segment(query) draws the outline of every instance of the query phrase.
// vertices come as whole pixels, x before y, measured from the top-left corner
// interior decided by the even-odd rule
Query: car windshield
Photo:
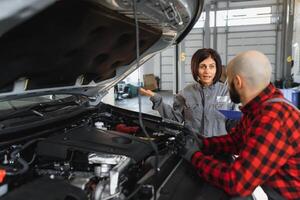
[[[22,98],[12,100],[4,101],[0,101],[0,111],[3,110],[7,110],[11,109],[16,110],[19,108],[25,107],[28,106],[39,103],[48,103],[50,102],[62,100],[74,96],[72,95],[45,95],[41,96],[38,96]]]

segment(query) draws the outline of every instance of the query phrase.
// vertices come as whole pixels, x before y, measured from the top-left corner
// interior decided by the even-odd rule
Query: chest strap
[[[270,98],[272,99],[268,99],[268,100],[264,102],[266,103],[279,102],[283,102],[289,105],[299,112],[300,112],[300,110],[293,104],[288,100],[284,98]]]

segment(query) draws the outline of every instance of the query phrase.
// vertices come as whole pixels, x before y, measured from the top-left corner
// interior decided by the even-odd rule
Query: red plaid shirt
[[[246,196],[251,194],[257,186],[262,185],[270,186],[282,195],[285,199],[300,199],[300,114],[291,106],[286,103],[280,102],[265,102],[271,98],[283,98],[282,93],[271,84],[240,110],[243,112],[243,117],[238,125],[230,131],[228,135],[218,137],[208,138],[204,140],[203,152],[196,152],[192,158],[192,163],[198,171],[200,176],[209,182],[221,188],[231,195],[236,196]],[[206,154],[217,153],[224,152],[239,155],[237,159],[231,164],[226,164],[213,158]]]

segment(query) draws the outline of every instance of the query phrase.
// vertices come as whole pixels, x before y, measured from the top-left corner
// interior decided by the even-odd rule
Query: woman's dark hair
[[[215,61],[216,65],[216,72],[215,76],[213,80],[213,84],[217,82],[220,78],[222,73],[222,65],[220,56],[215,50],[208,48],[204,48],[198,50],[193,54],[191,62],[191,70],[193,77],[196,82],[198,82],[199,64],[204,60],[210,57]]]

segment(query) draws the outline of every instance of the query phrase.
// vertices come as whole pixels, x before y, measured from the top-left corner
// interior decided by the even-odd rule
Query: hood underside
[[[104,87],[103,83],[107,84],[106,80],[113,80],[116,82],[120,76],[117,72],[120,67],[129,66],[122,71],[129,71],[133,64],[136,58],[136,36],[134,19],[127,16],[113,9],[109,9],[105,4],[96,1],[86,0],[62,0],[53,3],[49,6],[28,19],[2,34],[0,38],[0,67],[2,72],[0,75],[0,99],[5,99],[9,96],[14,96],[22,94],[31,94],[34,92],[51,92],[56,91],[64,93],[69,89],[80,89],[78,93],[87,91],[87,95],[92,95],[99,92]],[[165,34],[166,31],[158,26],[152,26],[145,23],[139,23],[139,38],[140,54],[146,56],[171,44],[177,36],[176,31],[168,29],[169,34]],[[187,26],[190,18],[180,26]],[[150,49],[155,46],[155,50]],[[88,90],[93,91],[88,94]]]

